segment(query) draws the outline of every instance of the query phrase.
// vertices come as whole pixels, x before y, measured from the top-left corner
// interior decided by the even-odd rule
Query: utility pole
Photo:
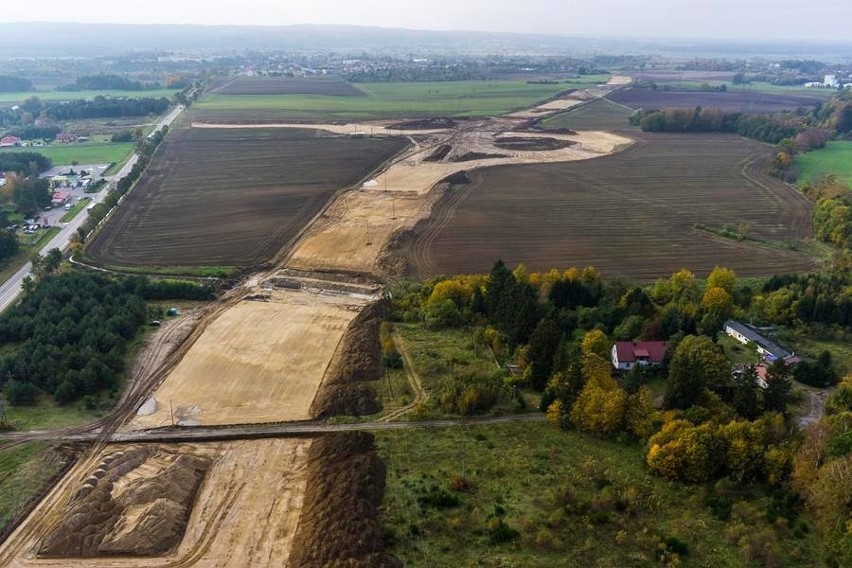
[[[169,402],[170,406],[170,410],[171,426],[174,427],[175,425],[174,416],[172,403],[171,399]]]

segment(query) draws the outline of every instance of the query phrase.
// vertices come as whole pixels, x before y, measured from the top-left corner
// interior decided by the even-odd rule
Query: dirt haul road
[[[0,567],[93,567],[272,566],[286,564],[301,513],[307,479],[307,457],[312,441],[308,439],[278,439],[244,442],[157,446],[112,445],[74,467],[0,549]],[[141,542],[151,530],[149,519],[156,518],[160,524],[174,521],[170,511],[159,498],[138,490],[141,483],[150,483],[166,473],[163,461],[155,459],[157,451],[196,457],[209,465],[194,499],[183,504],[191,508],[182,539],[178,533],[178,545],[164,554],[146,557],[126,554],[78,557],[69,554],[54,558],[38,556],[40,549],[56,534],[73,538],[71,507],[79,506],[79,498],[72,499],[85,483],[94,484],[93,477],[100,474],[99,484],[109,482],[111,487],[107,494],[113,499],[125,499],[125,508],[117,523],[107,523],[99,528],[91,526],[101,517],[93,512],[83,515],[93,523],[75,529],[88,535],[103,547],[124,537],[124,545],[144,547],[150,542]],[[103,466],[105,460],[113,461],[118,453],[129,457],[141,449],[155,455],[138,465],[133,462],[114,472]],[[102,498],[92,505],[108,511],[109,498]],[[182,522],[175,530],[184,530]]]

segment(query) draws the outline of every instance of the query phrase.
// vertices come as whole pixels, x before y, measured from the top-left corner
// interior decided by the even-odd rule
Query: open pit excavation
[[[260,289],[246,296],[213,320],[126,427],[130,429],[143,429],[177,425],[217,425],[304,420],[310,418],[309,411],[333,355],[350,322],[372,298],[365,294],[323,293],[318,286],[312,290],[290,290]]]

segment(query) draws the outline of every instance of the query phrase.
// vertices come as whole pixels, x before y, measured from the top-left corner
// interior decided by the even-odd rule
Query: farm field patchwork
[[[342,296],[321,295],[295,291],[266,292],[262,300],[243,300],[228,309],[211,322],[153,395],[156,403],[139,413],[128,426],[132,429],[170,426],[172,418],[182,425],[214,425],[269,422],[310,419],[309,409],[333,355],[348,325],[367,301]]]
[[[547,129],[598,130],[621,131],[639,131],[638,127],[630,124],[629,119],[633,111],[606,99],[600,99],[548,118],[542,121],[541,126]]]
[[[212,89],[214,93],[225,95],[282,95],[295,94],[306,95],[353,96],[364,96],[364,92],[359,91],[356,86],[341,79],[333,78],[299,78],[277,77],[238,77]]]
[[[163,144],[142,180],[86,250],[94,260],[108,264],[130,266],[240,266],[255,265],[272,259],[323,206],[336,191],[354,184],[403,148],[406,142],[398,138],[389,139],[336,137],[305,130],[273,129],[232,130],[224,129],[188,129],[174,132]]]
[[[762,173],[762,166],[768,155],[766,146],[731,135],[634,135],[641,142],[620,154],[585,161],[490,168],[471,173],[472,184],[453,187],[436,206],[430,219],[417,226],[413,241],[402,249],[418,276],[487,272],[498,257],[512,265],[523,262],[532,270],[593,265],[607,277],[626,276],[639,280],[665,276],[684,267],[706,275],[716,264],[730,267],[743,277],[808,270],[815,264],[808,254],[786,249],[785,241],[797,242],[810,236],[810,205],[795,190]],[[747,229],[748,240],[737,240],[716,235],[727,227]],[[700,223],[708,230],[696,231]]]
[[[492,116],[527,107],[565,90],[587,87],[606,82],[609,76],[585,76],[578,79],[554,84],[532,84],[521,81],[478,81],[391,83],[359,83],[355,86],[367,96],[351,97],[312,95],[236,95],[210,94],[193,106],[190,112],[191,120],[214,122],[261,122],[299,120],[362,120],[385,118],[448,115],[457,116]]]
[[[785,110],[794,110],[800,107],[812,107],[822,100],[818,97],[799,94],[766,93],[755,91],[731,89],[725,92],[709,92],[688,90],[676,91],[629,88],[615,92],[607,97],[611,100],[633,108],[658,109],[666,107],[681,108],[693,108],[697,106],[704,108],[720,108],[726,111],[758,114],[779,112]]]
[[[796,166],[798,170],[798,180],[800,184],[829,175],[835,175],[841,180],[852,186],[852,141],[830,141],[825,148],[801,154],[796,159]]]

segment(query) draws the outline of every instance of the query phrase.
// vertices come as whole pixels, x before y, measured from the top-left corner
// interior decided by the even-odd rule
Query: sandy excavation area
[[[313,441],[309,439],[276,439],[270,440],[183,445],[111,445],[91,458],[81,460],[17,530],[0,548],[0,567],[90,567],[241,566],[286,566],[301,513],[307,482],[308,452]],[[86,530],[97,541],[112,544],[124,537],[124,545],[137,545],[140,550],[160,544],[148,528],[162,523],[162,517],[170,515],[159,499],[168,484],[155,494],[138,489],[157,482],[176,461],[156,456],[176,456],[207,464],[200,485],[185,505],[191,512],[178,529],[176,544],[164,553],[135,556],[131,553],[103,555],[91,554],[84,557],[61,556],[54,550],[50,558],[39,554],[54,533],[63,533],[75,519],[68,512],[79,505],[81,488],[98,476],[101,485],[109,481],[112,497],[122,500],[117,522],[109,522],[97,530],[88,521],[102,519],[104,514],[86,515]],[[141,462],[128,459],[141,453],[150,456]],[[103,472],[105,461],[122,465]]]
[[[377,262],[385,246],[394,232],[410,228],[428,216],[441,191],[432,191],[442,180],[455,173],[472,169],[500,165],[583,160],[606,155],[627,147],[633,142],[628,138],[605,132],[583,132],[571,135],[512,132],[511,136],[546,137],[574,142],[571,147],[550,151],[514,151],[510,153],[495,146],[493,141],[504,132],[487,132],[472,128],[467,132],[454,135],[449,143],[453,146],[449,158],[469,152],[477,152],[501,156],[467,161],[428,161],[438,144],[431,145],[401,158],[358,190],[345,193],[336,200],[295,245],[286,264],[288,268],[307,270],[315,269],[369,274],[378,273]]]
[[[346,296],[287,290],[263,292],[252,299],[244,299],[227,309],[207,326],[193,345],[125,428],[134,430],[170,426],[173,418],[176,424],[190,426],[258,423],[309,419],[309,409],[332,357],[348,325],[367,301]]]

